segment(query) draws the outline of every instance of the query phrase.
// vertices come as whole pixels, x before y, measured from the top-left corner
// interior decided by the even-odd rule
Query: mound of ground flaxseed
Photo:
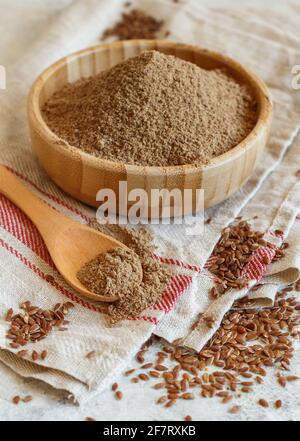
[[[143,276],[141,264],[139,257],[134,251],[126,248],[118,247],[97,256],[97,257],[84,265],[79,271],[77,275],[78,278],[82,284],[95,294],[109,296],[109,297],[116,296],[122,298],[127,292],[129,286],[130,290],[134,285],[138,285],[141,283]]]
[[[148,166],[163,166],[187,164],[207,164],[211,158],[221,155],[235,146],[247,136],[255,124],[257,116],[256,103],[247,86],[240,84],[224,70],[204,70],[194,64],[175,57],[155,51],[146,51],[139,56],[129,59],[94,77],[69,84],[53,95],[43,107],[43,115],[51,130],[68,143],[91,154],[108,160]]]
[[[158,261],[153,259],[152,254],[153,250],[152,243],[152,238],[149,232],[143,228],[135,230],[123,226],[115,225],[102,225],[95,221],[91,223],[92,227],[118,240],[130,249],[116,248],[99,256],[86,264],[81,268],[77,275],[82,284],[92,291],[98,294],[102,294],[110,296],[117,295],[120,299],[110,305],[108,309],[109,321],[113,325],[121,320],[138,315],[161,299],[162,295],[172,276],[172,272]]]

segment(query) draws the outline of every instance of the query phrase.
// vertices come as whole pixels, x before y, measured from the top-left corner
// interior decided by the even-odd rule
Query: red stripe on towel
[[[2,195],[0,195],[0,226],[15,237],[21,242],[33,251],[43,260],[52,267],[54,267],[54,265],[44,242],[36,227],[22,211],[6,198]]]
[[[199,266],[195,265],[191,265],[180,260],[169,258],[165,258],[155,254],[152,254],[152,257],[157,260],[161,262],[166,264],[175,265],[192,271],[199,272],[201,271],[201,268]]]
[[[160,310],[164,311],[166,313],[172,310],[176,303],[180,295],[189,287],[192,282],[192,277],[183,275],[176,275],[172,277],[170,284],[167,287],[160,301],[156,303],[153,307],[153,309]]]
[[[255,251],[251,259],[244,269],[243,273],[247,279],[252,280],[260,281],[266,272],[267,264],[263,262],[266,256],[270,264],[276,254],[276,250],[272,248],[265,246],[267,247],[262,247]]]

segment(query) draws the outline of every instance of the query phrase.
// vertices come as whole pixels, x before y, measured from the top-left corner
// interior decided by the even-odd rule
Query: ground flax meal
[[[247,86],[240,84],[224,70],[217,69],[209,71],[200,68],[194,64],[156,51],[146,51],[138,56],[127,60],[91,78],[83,79],[68,85],[53,95],[43,107],[43,115],[50,128],[60,137],[69,143],[95,156],[114,161],[147,166],[165,166],[187,164],[207,164],[211,158],[221,155],[235,146],[246,137],[253,127],[257,118],[257,105]]]
[[[116,302],[110,305],[108,309],[110,322],[115,323],[125,318],[138,315],[148,307],[153,305],[160,299],[165,288],[171,276],[170,270],[165,267],[160,263],[152,258],[153,249],[151,245],[152,237],[145,229],[132,230],[126,227],[122,227],[117,225],[103,226],[94,221],[91,226],[96,229],[117,239],[126,245],[130,249],[117,248],[102,255],[84,265],[78,273],[79,280],[88,288],[99,294],[112,295],[117,295],[121,298]]]
[[[101,39],[105,39],[111,37],[117,37],[118,40],[143,39],[153,39],[157,38],[157,34],[161,29],[164,23],[164,20],[158,20],[155,18],[138,9],[134,9],[127,13],[123,13],[120,21],[119,21],[112,27],[104,31]]]
[[[78,273],[78,278],[88,289],[97,294],[102,295],[123,297],[129,287],[130,288],[134,285],[139,285],[142,280],[142,271],[140,259],[135,252],[129,249],[118,247],[100,255],[83,266]]]

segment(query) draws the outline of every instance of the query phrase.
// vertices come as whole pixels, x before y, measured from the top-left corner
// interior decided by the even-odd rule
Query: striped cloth
[[[111,328],[107,326],[103,308],[81,297],[69,287],[56,270],[38,232],[25,215],[4,197],[0,195],[0,306],[2,313],[0,319],[0,361],[23,377],[39,379],[58,389],[65,390],[80,402],[105,387],[118,372],[125,368],[132,356],[153,332],[170,341],[182,337],[187,346],[198,349],[204,345],[215,329],[190,328],[199,312],[213,311],[219,322],[231,306],[234,299],[245,295],[246,291],[229,292],[218,302],[211,302],[208,293],[214,281],[209,271],[211,253],[220,236],[222,228],[228,225],[239,213],[251,217],[254,211],[259,211],[260,219],[255,227],[267,232],[267,238],[279,246],[283,238],[274,237],[272,230],[281,229],[287,238],[291,235],[293,242],[290,253],[280,266],[272,265],[272,272],[263,278],[266,272],[263,256],[273,257],[274,250],[262,248],[254,256],[246,271],[252,285],[259,281],[266,282],[259,296],[272,301],[272,294],[279,281],[289,282],[297,275],[299,223],[295,222],[299,206],[299,183],[292,171],[299,166],[299,142],[294,142],[299,126],[300,103],[296,94],[289,89],[291,67],[299,62],[300,56],[295,40],[273,24],[271,13],[267,23],[248,12],[235,17],[228,11],[211,11],[194,0],[178,3],[139,0],[134,3],[153,15],[159,8],[173,39],[198,44],[224,52],[255,70],[270,86],[275,102],[275,119],[270,142],[263,159],[254,175],[242,189],[230,199],[206,212],[205,216],[214,220],[206,227],[204,237],[186,236],[182,225],[150,226],[157,248],[156,258],[178,269],[159,302],[144,312]],[[34,193],[56,209],[79,222],[89,224],[94,217],[94,210],[72,199],[55,186],[40,168],[32,154],[26,124],[26,97],[31,83],[40,71],[58,58],[70,52],[96,43],[99,35],[120,13],[123,1],[115,0],[113,9],[109,0],[79,0],[71,3],[45,31],[42,37],[28,48],[28,52],[9,69],[7,89],[0,97],[0,160]],[[29,361],[17,358],[5,338],[7,327],[3,314],[11,306],[17,311],[20,301],[28,300],[46,309],[67,298],[77,306],[69,313],[69,331],[62,333],[52,332],[45,341],[36,343],[34,349],[41,352],[47,344],[48,356],[46,360]],[[85,355],[92,350],[97,351],[92,367]]]

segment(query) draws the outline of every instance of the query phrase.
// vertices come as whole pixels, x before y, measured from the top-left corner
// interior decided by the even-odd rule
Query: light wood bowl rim
[[[195,170],[208,171],[225,164],[246,153],[252,147],[252,142],[265,127],[266,122],[269,122],[272,117],[272,101],[270,93],[264,82],[248,68],[231,58],[218,52],[203,48],[193,45],[166,40],[126,40],[107,43],[103,43],[80,50],[61,58],[46,68],[35,80],[30,90],[28,97],[28,108],[35,122],[36,128],[47,143],[54,145],[61,150],[72,159],[74,154],[79,155],[84,163],[92,165],[96,168],[100,167],[109,170],[115,170],[125,166],[130,167],[131,172],[142,173],[146,173],[150,175],[161,175],[164,171],[169,175],[182,173],[182,171]],[[159,45],[160,47],[173,48],[177,46],[188,51],[196,52],[220,61],[229,66],[230,70],[235,70],[242,74],[247,80],[255,85],[257,95],[256,99],[260,108],[257,122],[249,134],[238,144],[227,152],[212,159],[208,165],[187,164],[172,166],[147,166],[132,164],[104,159],[85,152],[79,148],[71,145],[53,132],[46,123],[43,117],[39,103],[40,94],[45,82],[60,68],[68,62],[82,56],[94,53],[103,49],[116,49],[131,45],[135,46],[141,43],[153,45]]]

